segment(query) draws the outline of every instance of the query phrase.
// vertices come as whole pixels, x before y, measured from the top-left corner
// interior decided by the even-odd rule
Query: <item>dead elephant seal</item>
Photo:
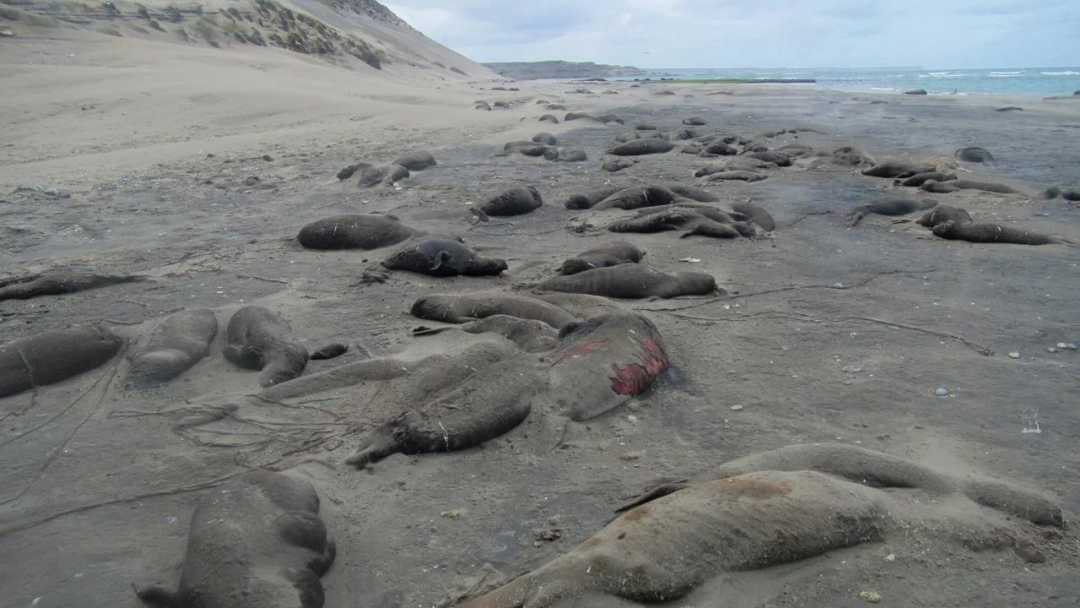
[[[457,295],[441,294],[424,296],[416,300],[409,313],[418,318],[449,323],[464,323],[494,315],[505,315],[541,321],[557,329],[561,328],[577,320],[572,314],[556,306],[535,298],[525,296],[477,292],[469,294]]]
[[[435,158],[430,152],[423,150],[418,150],[406,154],[395,160],[393,164],[399,165],[411,171],[420,171],[437,165]]]
[[[308,350],[292,338],[290,327],[282,318],[264,307],[248,306],[237,311],[231,318],[227,328],[225,358],[240,367],[255,370],[262,370],[259,380],[261,386],[267,387],[296,378],[303,372],[308,360]]]
[[[23,300],[48,295],[62,295],[114,285],[147,280],[146,277],[125,275],[100,275],[91,273],[64,271],[52,271],[47,273],[23,276],[0,280],[0,301],[14,299]]]
[[[1061,238],[998,224],[949,221],[944,221],[934,226],[932,231],[935,235],[948,240],[962,240],[977,243],[1002,243],[1032,245],[1058,244],[1066,242]]]
[[[516,187],[508,190],[488,200],[479,207],[480,211],[490,216],[511,216],[529,213],[537,209],[543,205],[542,197],[535,187]]]
[[[664,186],[646,186],[644,187],[633,187],[620,190],[610,195],[596,204],[594,208],[599,210],[616,208],[630,210],[646,207],[672,204],[679,196]]]
[[[0,398],[9,396],[37,387],[53,384],[94,369],[109,361],[121,349],[124,340],[99,324],[48,332],[25,338],[17,339],[0,345]]]
[[[621,515],[574,549],[488,593],[459,603],[459,608],[547,608],[558,605],[600,605],[600,596],[608,595],[643,604],[674,602],[722,573],[755,570],[811,558],[830,551],[923,531],[943,540],[987,548],[1003,537],[1016,546],[1039,542],[1045,532],[1037,525],[1064,526],[1061,508],[1035,493],[992,480],[955,478],[912,462],[846,445],[799,445],[751,456],[720,466],[713,480],[668,484],[654,489],[622,510]],[[957,509],[974,512],[979,515],[960,516]]]
[[[181,311],[167,317],[154,328],[145,344],[139,347],[131,356],[130,380],[137,385],[145,385],[170,381],[192,367],[208,354],[212,342],[218,331],[218,322],[215,313],[207,308]]]
[[[322,219],[304,226],[296,238],[303,247],[322,250],[335,249],[362,249],[369,250],[397,244],[420,233],[403,224],[395,216],[381,215],[344,215]]]
[[[212,489],[197,507],[191,521],[186,554],[177,591],[172,593],[158,586],[137,590],[138,597],[146,603],[161,608],[200,608],[235,606],[250,608],[322,608],[325,594],[320,579],[329,569],[335,558],[335,547],[319,514],[319,497],[309,482],[268,471],[255,471],[244,475],[221,487]]]
[[[935,172],[935,167],[927,165],[919,165],[911,163],[899,161],[887,161],[875,165],[863,171],[862,174],[866,176],[885,178],[907,178],[922,173]]]
[[[987,149],[977,146],[959,148],[955,152],[955,157],[960,160],[967,162],[980,163],[990,162],[994,160],[993,156]]]
[[[613,266],[624,263],[636,263],[641,261],[645,254],[641,249],[625,241],[616,241],[600,247],[588,250],[564,262],[560,268],[560,273],[566,275],[575,274],[589,269]]]
[[[390,455],[398,453],[415,454],[457,451],[473,447],[510,431],[522,422],[530,413],[532,400],[547,384],[539,373],[518,361],[510,360],[479,368],[447,394],[429,401],[396,417],[362,439],[358,451],[345,462],[361,469]]]
[[[588,294],[625,299],[636,299],[653,297],[672,298],[687,295],[703,295],[716,293],[719,289],[713,276],[704,273],[688,272],[669,274],[634,263],[593,269],[572,275],[553,278],[539,284],[537,288],[544,291],[553,291]]]
[[[658,377],[671,366],[662,337],[654,324],[642,315],[630,313],[614,313],[599,316],[564,327],[559,333],[559,349],[550,356],[551,387],[549,394],[554,403],[573,420],[580,421],[598,416],[617,407],[633,397],[647,391]]]
[[[615,146],[608,150],[608,154],[619,156],[635,156],[670,152],[674,148],[674,144],[664,139],[654,138],[645,138],[631,141]]]
[[[941,204],[938,204],[918,219],[915,223],[928,228],[932,228],[939,224],[949,221],[960,223],[966,223],[974,221],[969,213],[964,209]]]
[[[404,270],[437,277],[445,277],[461,275],[474,276],[492,276],[500,274],[509,267],[504,259],[484,258],[478,256],[461,242],[449,239],[424,239],[397,252],[381,262],[383,267],[393,270]]]
[[[891,198],[885,200],[857,207],[850,212],[848,218],[849,226],[853,227],[858,225],[866,215],[873,214],[888,216],[900,216],[931,208],[937,205],[936,201],[930,200],[917,201],[904,198]]]

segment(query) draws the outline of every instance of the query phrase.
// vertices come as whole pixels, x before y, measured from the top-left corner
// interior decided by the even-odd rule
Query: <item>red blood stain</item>
[[[637,395],[647,390],[652,383],[670,364],[669,360],[662,347],[650,338],[645,338],[640,343],[644,351],[638,363],[632,363],[621,367],[616,364],[611,365],[615,376],[610,377],[612,390],[617,394],[626,395]]]

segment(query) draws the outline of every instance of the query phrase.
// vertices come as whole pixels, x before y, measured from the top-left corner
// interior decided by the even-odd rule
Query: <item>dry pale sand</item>
[[[608,522],[613,508],[656,478],[707,478],[713,467],[738,456],[799,442],[840,441],[889,452],[961,474],[978,471],[1047,493],[1072,514],[1079,510],[1080,352],[1047,348],[1080,340],[1080,249],[1068,246],[979,245],[941,240],[911,223],[873,215],[849,230],[844,212],[894,190],[891,182],[824,164],[773,171],[764,183],[707,186],[728,203],[751,197],[779,220],[770,239],[725,241],[661,234],[629,235],[657,269],[711,272],[733,297],[620,303],[646,313],[664,334],[678,372],[629,406],[569,427],[536,411],[520,428],[477,449],[445,455],[394,456],[360,473],[343,465],[361,430],[380,420],[385,394],[374,384],[335,394],[302,410],[244,400],[257,387],[254,375],[223,361],[220,335],[209,358],[154,393],[125,390],[123,357],[89,374],[0,402],[0,607],[138,606],[130,584],[175,584],[193,507],[211,482],[255,466],[269,466],[312,481],[323,498],[323,516],[338,545],[338,560],[324,580],[328,606],[431,606],[476,584],[530,569],[564,552]],[[103,318],[132,340],[170,310],[200,306],[216,309],[222,326],[240,305],[259,303],[281,313],[310,348],[338,339],[376,354],[461,348],[461,336],[412,339],[408,307],[419,294],[509,287],[550,277],[564,257],[609,239],[604,231],[570,229],[603,217],[561,208],[565,196],[609,183],[694,182],[691,172],[708,161],[676,152],[648,157],[618,175],[600,171],[603,153],[618,134],[641,121],[676,130],[685,116],[702,116],[713,130],[760,139],[771,147],[798,141],[822,151],[853,144],[875,157],[950,159],[957,146],[982,145],[998,158],[972,175],[1016,185],[1026,195],[936,194],[980,217],[1080,240],[1080,208],[1035,194],[1050,185],[1080,186],[1080,102],[851,95],[803,88],[671,86],[676,96],[656,96],[657,86],[589,84],[597,95],[567,94],[577,83],[516,83],[517,92],[492,92],[493,83],[432,79],[398,66],[380,73],[339,68],[280,50],[202,47],[46,30],[0,41],[0,266],[5,277],[57,267],[150,275],[154,281],[0,304],[0,341]],[[920,531],[776,568],[718,577],[674,606],[857,606],[860,591],[873,590],[892,606],[1076,606],[1080,544],[1070,528],[1044,538],[1045,563],[1029,564],[1009,550],[974,550]],[[396,272],[382,285],[359,280],[386,252],[317,252],[302,250],[292,237],[308,221],[346,212],[389,212],[421,230],[462,235],[478,251],[510,261],[501,278],[433,278]],[[333,177],[347,163],[390,161],[400,153],[419,148],[432,150],[440,164],[392,187],[363,190]],[[467,207],[517,183],[537,186],[548,204],[530,215],[474,225]],[[589,153],[585,163],[556,163],[520,156],[496,156],[503,144],[544,130]],[[558,101],[575,111],[617,112],[628,126],[538,123],[538,99]],[[195,422],[208,405],[238,403],[246,420],[208,435]],[[475,99],[514,101],[510,111],[474,111]],[[765,140],[763,132],[794,127],[815,129]],[[343,360],[310,363],[311,373],[359,357],[355,350]],[[558,528],[562,539],[538,542],[536,532]],[[1024,106],[1024,112],[995,113],[1005,104]]]

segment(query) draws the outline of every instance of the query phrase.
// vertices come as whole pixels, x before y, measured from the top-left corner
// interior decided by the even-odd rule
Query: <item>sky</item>
[[[595,62],[651,68],[730,67],[962,67],[969,68],[1070,66],[1080,65],[1080,0],[510,0],[393,0],[386,5],[426,35],[476,61],[530,61],[552,59]]]

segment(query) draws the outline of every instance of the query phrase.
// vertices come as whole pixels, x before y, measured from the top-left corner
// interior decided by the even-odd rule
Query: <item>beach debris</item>
[[[948,389],[944,387],[940,387],[935,390],[935,395],[940,398],[948,397],[949,393]]]
[[[859,593],[859,598],[869,603],[880,603],[882,598],[881,593],[874,591],[863,591]]]
[[[1020,353],[1016,351],[1013,351],[1008,353],[1008,357],[1015,360],[1020,358]]]

